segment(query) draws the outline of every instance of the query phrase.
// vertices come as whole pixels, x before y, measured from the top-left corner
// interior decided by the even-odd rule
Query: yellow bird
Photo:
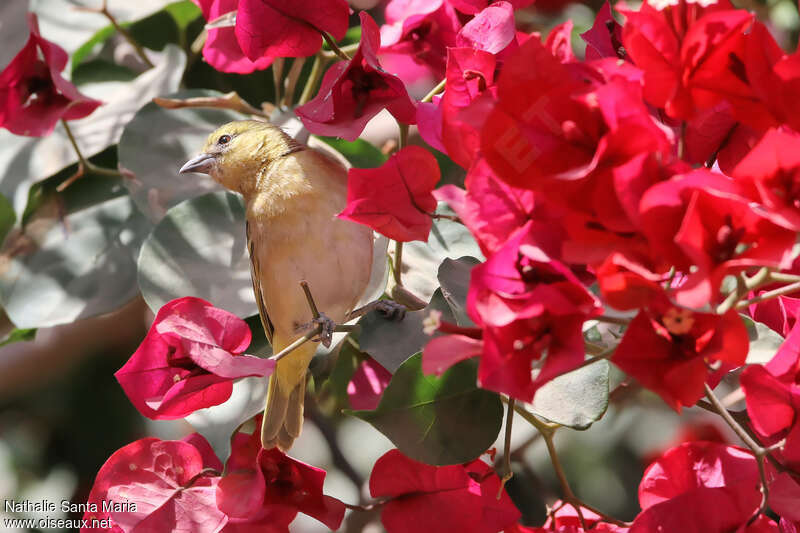
[[[332,158],[293,139],[278,128],[266,122],[248,120],[228,123],[212,133],[200,154],[186,163],[179,171],[205,173],[225,187],[243,195],[246,208],[247,234],[254,291],[265,332],[276,354],[315,326],[309,306],[299,283],[307,280],[318,309],[324,314],[319,321],[328,330],[352,317],[351,313],[366,289],[370,278],[373,248],[372,231],[365,226],[337,218],[346,204],[347,170]],[[285,451],[299,435],[302,427],[307,368],[316,348],[316,343],[306,342],[279,361],[270,381],[262,429],[262,446],[267,449],[277,446]]]

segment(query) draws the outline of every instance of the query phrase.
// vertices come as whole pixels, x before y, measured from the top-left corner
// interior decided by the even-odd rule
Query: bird
[[[326,332],[349,319],[368,286],[372,263],[373,231],[366,226],[336,217],[347,204],[347,169],[335,159],[294,139],[269,121],[243,120],[224,124],[210,135],[201,152],[183,165],[178,172],[207,174],[224,187],[243,196],[246,215],[246,230],[254,293],[264,330],[276,354],[304,335],[318,323]],[[316,350],[316,342],[305,342],[277,361],[275,370],[270,377],[261,431],[262,448],[288,450],[302,430],[307,368]],[[315,320],[305,294],[299,285],[306,281],[321,316]]]

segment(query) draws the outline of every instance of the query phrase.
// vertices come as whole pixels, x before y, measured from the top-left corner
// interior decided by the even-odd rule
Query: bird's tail
[[[285,451],[291,447],[295,439],[300,435],[303,423],[304,402],[306,383],[306,373],[308,365],[316,350],[316,345],[311,342],[306,342],[279,361],[270,380],[262,426],[261,437],[263,448],[268,449],[276,446]],[[276,353],[289,343],[279,342],[277,335],[273,340],[274,349]]]

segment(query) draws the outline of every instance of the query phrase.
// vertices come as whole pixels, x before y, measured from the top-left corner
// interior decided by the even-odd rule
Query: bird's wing
[[[271,345],[273,341],[274,326],[269,317],[264,300],[258,273],[260,270],[258,263],[258,257],[254,249],[254,241],[251,235],[251,229],[249,221],[246,224],[246,234],[251,267],[251,277],[256,301],[262,325],[268,341]]]

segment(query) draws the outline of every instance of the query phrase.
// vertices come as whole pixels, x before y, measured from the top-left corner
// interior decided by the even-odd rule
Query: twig
[[[505,432],[504,447],[503,468],[504,472],[501,478],[500,486],[498,490],[497,497],[498,501],[501,497],[506,483],[512,478],[513,474],[511,467],[511,452],[510,450],[512,431],[513,416],[515,403],[515,398],[509,398],[507,406],[506,425]]]
[[[630,323],[631,319],[627,318],[615,317],[605,315],[603,316],[594,317],[593,319],[599,322],[609,323],[611,324],[622,325],[626,326]]]
[[[322,333],[322,326],[319,325],[315,328],[296,340],[277,354],[272,355],[267,359],[273,360],[277,362],[294,350],[306,342],[310,341],[316,336]]]
[[[219,97],[196,97],[185,99],[177,99],[157,97],[153,98],[153,102],[163,108],[172,109],[199,107],[227,109],[240,112],[244,114],[254,115],[267,118],[267,115],[262,111],[252,106],[238,95],[235,90]]]
[[[307,301],[312,313],[313,318],[315,319],[319,318],[320,314],[314,300],[309,287],[307,281],[303,280],[300,284],[305,294]]]
[[[742,309],[747,307],[750,305],[792,293],[800,290],[800,281],[798,281],[771,291],[765,292],[748,300],[740,301],[735,305],[735,309]]]
[[[428,94],[426,94],[420,102],[425,103],[432,101],[433,97],[442,92],[446,85],[446,79],[442,79]]]
[[[62,119],[61,122],[66,132],[68,138],[78,158],[78,168],[75,173],[57,186],[56,189],[58,192],[62,192],[80,178],[89,173],[112,177],[122,177],[122,174],[117,170],[100,167],[95,165],[86,159],[82,153],[73,134],[66,120]]]
[[[393,264],[393,272],[394,280],[397,286],[403,286],[402,279],[402,261],[403,241],[395,241],[395,256]]]
[[[134,49],[137,55],[148,68],[152,68],[155,66],[146,55],[143,48],[132,36],[128,31],[124,29],[107,8],[107,0],[103,0],[101,8],[94,8],[83,6],[74,6],[73,9],[81,11],[92,12],[100,14],[106,17],[115,29]]]
[[[283,72],[283,68],[285,63],[285,58],[279,57],[274,60],[272,64],[272,68],[274,88],[274,95],[276,107],[280,105],[282,91],[281,82]]]
[[[629,527],[627,523],[620,521],[585,503],[576,497],[569,484],[557,453],[554,443],[554,436],[560,425],[539,420],[534,414],[529,412],[520,405],[515,403],[513,409],[538,430],[544,440],[548,450],[555,473],[561,487],[564,502],[570,505],[575,509],[582,528],[587,530],[585,519],[582,512],[582,508],[597,514],[603,521],[623,527]],[[501,401],[511,404],[511,399],[500,394]]]
[[[289,108],[292,106],[295,92],[298,80],[306,60],[307,59],[302,57],[300,58],[295,58],[285,81],[285,89],[283,101],[283,106]]]
[[[748,525],[753,523],[766,510],[769,494],[769,490],[764,463],[764,458],[768,455],[770,450],[763,447],[752,438],[750,434],[732,417],[729,411],[725,408],[714,394],[708,383],[704,384],[706,397],[715,410],[753,453],[757,462],[761,487],[762,498],[759,507],[754,514],[748,521]]]
[[[325,31],[320,31],[323,38],[335,55],[342,59],[346,61],[350,61],[351,59],[347,52],[338,47],[338,46],[331,36]]]
[[[309,101],[316,86],[329,60],[322,53],[318,53],[315,58],[314,62],[297,105],[303,105]]]
[[[409,125],[398,121],[399,131],[398,150],[401,150],[408,145]]]
[[[349,56],[351,53],[355,53],[358,49],[360,43],[355,43],[353,44],[347,45],[339,48],[340,51]],[[321,50],[320,53],[325,59],[336,59],[339,55],[333,51]]]

